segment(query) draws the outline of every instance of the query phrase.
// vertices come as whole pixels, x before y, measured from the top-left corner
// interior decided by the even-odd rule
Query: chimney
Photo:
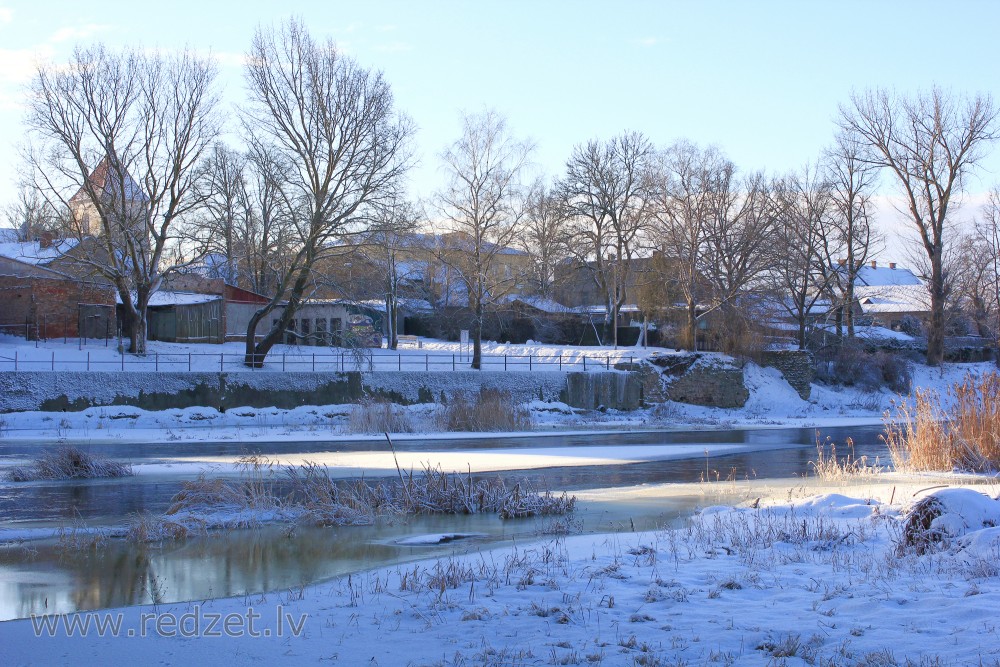
[[[871,268],[873,269],[877,269],[877,262],[876,260],[872,260],[871,263]]]
[[[51,248],[53,240],[53,236],[52,232],[46,231],[40,235],[39,242],[39,248],[44,249]]]
[[[889,267],[891,270],[895,270],[897,265],[895,262],[891,262],[889,263]]]

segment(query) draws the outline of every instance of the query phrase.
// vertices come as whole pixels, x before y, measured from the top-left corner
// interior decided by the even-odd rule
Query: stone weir
[[[472,370],[434,373],[399,371],[308,373],[239,372],[235,373],[105,372],[43,371],[0,372],[0,413],[31,411],[77,411],[100,406],[127,405],[149,410],[159,410],[203,406],[226,410],[241,406],[291,408],[306,405],[342,404],[373,396],[404,404],[448,401],[449,397],[461,392],[478,392],[481,387],[509,392],[518,401],[561,401],[575,408],[633,410],[640,406],[643,380],[635,373],[618,371],[564,372],[497,372]]]

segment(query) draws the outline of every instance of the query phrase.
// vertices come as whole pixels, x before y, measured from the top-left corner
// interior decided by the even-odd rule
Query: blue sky
[[[960,93],[985,92],[1000,98],[1000,2],[977,1],[931,2],[845,1],[831,2],[570,2],[566,1],[368,2],[329,0],[322,2],[160,2],[153,11],[136,2],[0,1],[0,205],[12,199],[19,160],[15,148],[23,133],[20,104],[23,86],[37,57],[63,61],[74,43],[100,40],[111,46],[134,45],[167,50],[189,46],[218,56],[228,101],[242,97],[241,58],[257,25],[278,23],[293,14],[303,18],[316,38],[329,36],[364,65],[382,70],[393,88],[399,108],[411,116],[419,127],[415,147],[422,162],[410,180],[414,195],[429,196],[442,181],[436,154],[458,134],[458,111],[494,107],[506,115],[513,132],[536,142],[535,163],[540,174],[557,175],[575,144],[629,130],[642,131],[662,146],[681,138],[719,145],[741,169],[783,173],[811,161],[832,137],[838,104],[847,103],[851,91],[882,85],[910,93],[936,84]],[[1000,180],[1000,145],[970,187],[978,192]]]

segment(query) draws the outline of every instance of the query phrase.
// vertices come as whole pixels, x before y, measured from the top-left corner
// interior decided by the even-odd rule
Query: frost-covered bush
[[[134,474],[130,464],[112,461],[102,456],[90,454],[74,447],[67,446],[45,452],[29,465],[15,468],[9,474],[11,481],[19,482],[41,480],[103,478],[114,478],[130,476]]]

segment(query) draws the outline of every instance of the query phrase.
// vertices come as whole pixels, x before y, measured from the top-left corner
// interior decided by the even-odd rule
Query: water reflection
[[[552,518],[503,522],[493,515],[465,516],[416,517],[403,522],[364,527],[297,528],[290,534],[277,527],[195,538],[156,547],[110,541],[97,548],[66,550],[56,541],[0,547],[0,620],[44,613],[56,613],[156,602],[170,602],[289,589],[346,573],[426,557],[461,553],[547,530]],[[423,444],[439,449],[642,444],[745,442],[761,449],[718,457],[609,466],[561,468],[505,473],[514,477],[528,477],[538,487],[556,490],[605,489],[642,484],[734,479],[781,478],[805,475],[816,456],[813,428],[679,433],[609,433],[539,438],[437,441]],[[51,526],[82,520],[88,524],[121,523],[130,512],[164,512],[180,482],[142,479],[0,485],[0,523],[3,527],[40,525]],[[710,485],[698,496],[610,503],[593,502],[581,507],[573,519],[577,529],[588,531],[647,530],[669,524],[705,505],[730,502],[733,491],[724,485]],[[825,430],[840,444],[849,434],[856,443],[855,455],[884,455],[876,427]],[[401,546],[395,541],[411,535],[455,532],[487,534],[485,538],[428,547]],[[259,446],[262,454],[328,451],[336,442],[304,446],[284,443]],[[17,447],[0,446],[0,457],[24,457]],[[240,452],[229,442],[213,450],[214,454]],[[154,459],[168,450],[145,451],[143,457]],[[165,445],[174,456],[187,446]],[[419,447],[418,441],[408,441],[399,449]]]
[[[494,515],[425,516],[376,526],[328,528],[297,527],[292,531],[274,527],[192,538],[160,546],[134,545],[112,540],[100,546],[68,550],[56,541],[0,548],[0,620],[47,613],[59,613],[157,602],[162,603],[249,594],[261,591],[284,592],[342,574],[421,558],[462,554],[514,540],[521,541],[552,530],[554,518],[502,521]],[[707,500],[702,496],[666,501],[583,505],[572,519],[577,530],[592,531],[652,530],[678,520]],[[481,534],[485,537],[427,546],[405,546],[396,543],[402,538],[417,535],[457,532]]]

